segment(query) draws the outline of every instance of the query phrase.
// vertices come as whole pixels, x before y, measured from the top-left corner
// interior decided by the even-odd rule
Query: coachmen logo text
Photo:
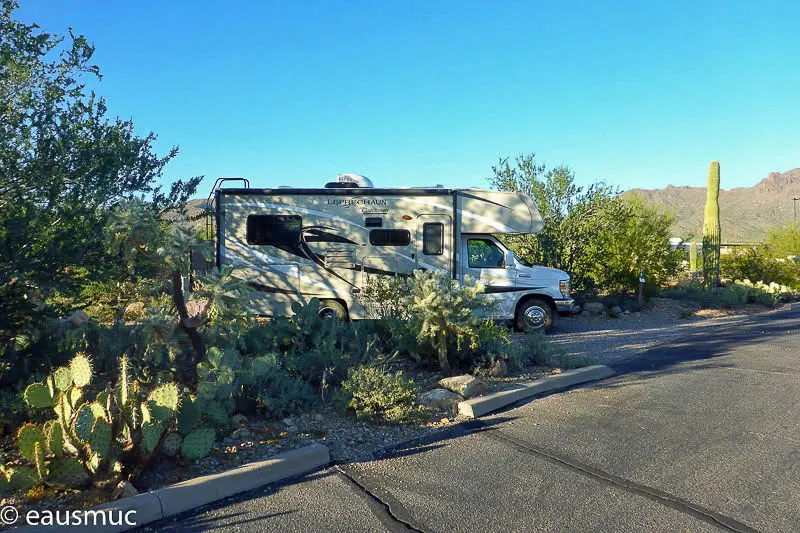
[[[353,206],[388,206],[387,200],[383,199],[362,198],[344,199],[333,199],[329,198],[325,200],[327,205],[334,205],[346,208]]]

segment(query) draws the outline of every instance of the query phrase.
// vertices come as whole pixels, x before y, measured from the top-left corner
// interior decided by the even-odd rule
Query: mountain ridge
[[[793,220],[793,197],[800,197],[800,167],[784,172],[772,172],[752,187],[741,187],[720,190],[720,212],[723,243],[762,242],[767,236],[769,228],[787,224]],[[705,187],[694,187],[669,185],[660,189],[648,189],[636,188],[623,192],[623,198],[636,194],[649,202],[671,211],[676,217],[672,232],[674,236],[695,241],[701,240],[706,193]]]

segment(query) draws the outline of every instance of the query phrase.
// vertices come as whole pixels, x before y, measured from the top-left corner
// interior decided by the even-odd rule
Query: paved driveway
[[[431,440],[401,447],[381,460],[334,467],[299,480],[263,490],[154,527],[159,530],[292,531],[727,531],[800,531],[800,309],[764,316],[694,334],[668,346],[652,349],[618,365],[619,375],[604,382],[535,400],[470,425],[461,425]]]

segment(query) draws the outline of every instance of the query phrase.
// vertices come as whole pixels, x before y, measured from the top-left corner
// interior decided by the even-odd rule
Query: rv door
[[[451,217],[446,215],[418,215],[416,225],[416,267],[420,269],[449,272],[453,269],[452,256],[452,224]]]
[[[464,273],[473,280],[479,280],[484,284],[486,297],[496,306],[492,316],[498,318],[508,316],[513,310],[516,299],[516,271],[512,265],[506,265],[506,251],[489,235],[464,235],[462,239],[462,256],[467,258]]]

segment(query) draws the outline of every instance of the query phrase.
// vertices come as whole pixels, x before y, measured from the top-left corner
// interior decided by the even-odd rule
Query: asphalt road
[[[428,532],[555,531],[800,531],[800,306],[793,310],[757,317],[740,324],[700,333],[643,353],[617,366],[618,376],[593,385],[543,397],[472,424],[459,426],[431,440],[401,446],[381,460],[337,466],[292,482],[251,493],[192,514],[148,527],[160,531],[424,531]]]

